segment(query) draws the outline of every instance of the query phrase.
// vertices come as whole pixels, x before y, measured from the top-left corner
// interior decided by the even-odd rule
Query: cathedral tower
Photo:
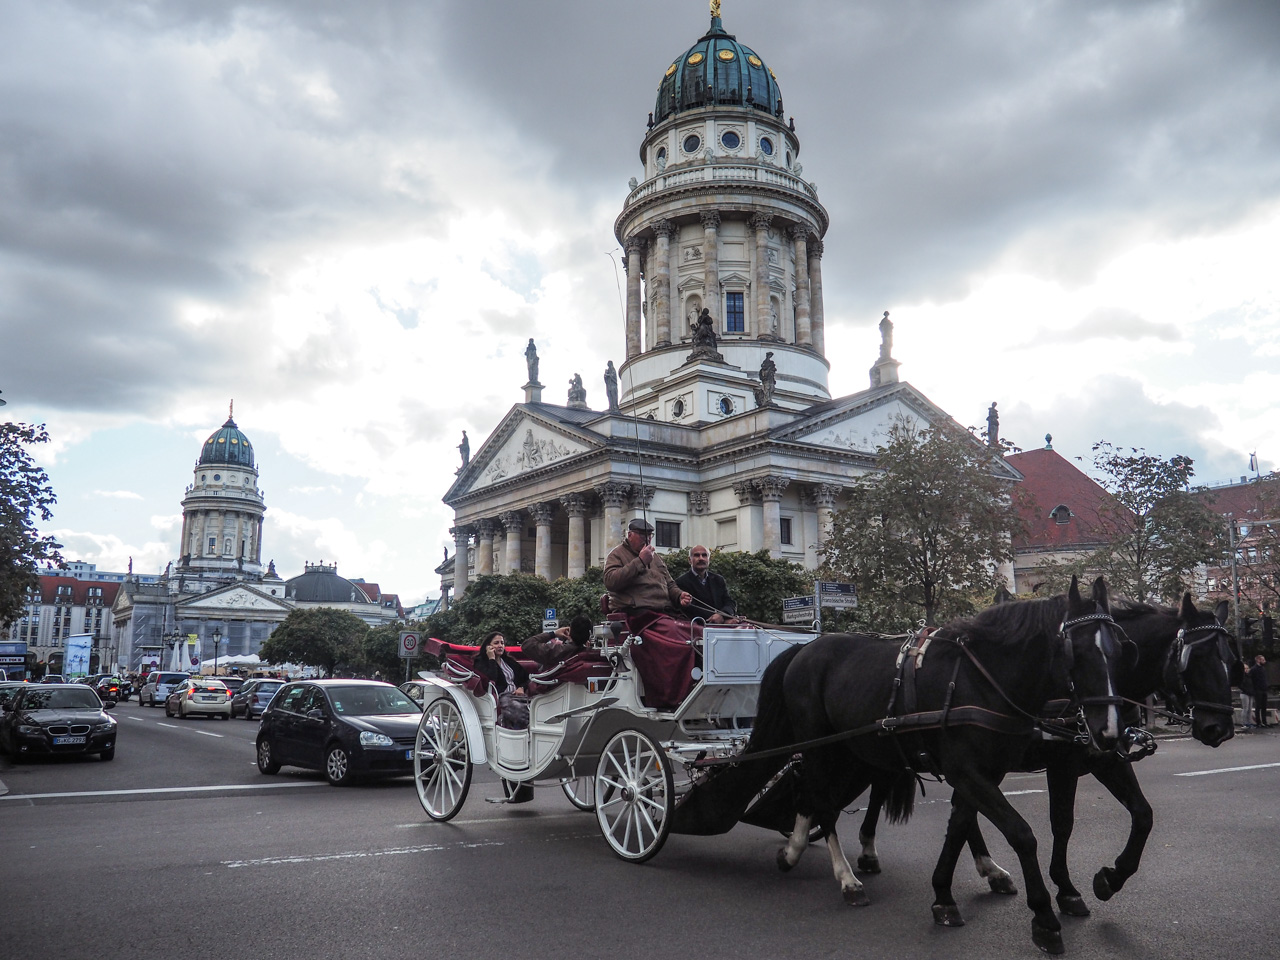
[[[615,223],[615,235],[627,253],[626,360],[619,372],[623,408],[661,421],[712,421],[754,409],[761,365],[772,351],[777,384],[766,402],[797,411],[830,398],[825,357],[821,261],[828,216],[812,184],[801,178],[800,144],[773,72],[754,51],[725,30],[715,1],[709,30],[666,68],[640,151],[644,179],[635,182]],[[705,308],[718,341],[714,349],[691,352],[694,325]]]

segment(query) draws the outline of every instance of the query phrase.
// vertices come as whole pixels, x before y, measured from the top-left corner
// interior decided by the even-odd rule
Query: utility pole
[[[1234,634],[1239,644],[1241,635],[1240,595],[1237,565],[1236,534],[1236,524],[1233,513],[1227,517],[1229,521],[1229,554],[1233,593]]]

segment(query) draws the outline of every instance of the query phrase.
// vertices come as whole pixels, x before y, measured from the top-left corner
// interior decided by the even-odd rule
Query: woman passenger
[[[474,670],[491,682],[498,696],[498,725],[512,729],[525,729],[529,723],[529,710],[527,693],[529,678],[527,670],[517,661],[505,652],[505,637],[498,631],[492,631],[485,636],[480,650],[474,659]]]

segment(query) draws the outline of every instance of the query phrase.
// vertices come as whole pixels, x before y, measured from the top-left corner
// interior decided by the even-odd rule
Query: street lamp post
[[[215,628],[213,632],[212,637],[215,653],[214,677],[218,675],[218,663],[219,645],[222,640],[222,636],[219,628]]]

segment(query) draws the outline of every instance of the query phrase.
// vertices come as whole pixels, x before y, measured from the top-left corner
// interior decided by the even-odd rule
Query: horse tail
[[[912,816],[917,786],[916,774],[910,769],[904,769],[893,775],[883,807],[886,818],[891,823],[901,823],[906,821]]]
[[[783,690],[783,681],[787,668],[804,647],[797,643],[775,658],[767,667],[762,676],[758,693],[756,713],[751,736],[744,750],[744,754],[783,746],[795,742],[792,725]]]

